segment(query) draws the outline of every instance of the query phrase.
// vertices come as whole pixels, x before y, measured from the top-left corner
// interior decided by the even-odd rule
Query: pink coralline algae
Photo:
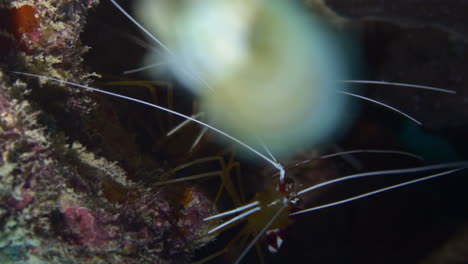
[[[9,205],[19,210],[22,210],[29,206],[34,200],[34,196],[32,194],[28,193],[28,190],[26,189],[22,189],[21,192],[21,196],[19,199],[11,197]]]
[[[104,229],[100,223],[98,223],[96,218],[91,214],[87,208],[81,207],[69,207],[65,209],[64,215],[66,227],[70,233],[70,237],[80,245],[87,246],[100,247],[108,241],[116,237],[116,235],[108,232]]]
[[[186,241],[199,241],[199,244],[203,244],[207,242],[211,238],[205,237],[205,240],[200,240],[206,235],[202,233],[210,227],[203,219],[209,216],[214,214],[214,212],[210,201],[200,189],[188,187],[185,192],[185,201],[181,216],[178,221],[178,224],[181,228],[182,234]]]

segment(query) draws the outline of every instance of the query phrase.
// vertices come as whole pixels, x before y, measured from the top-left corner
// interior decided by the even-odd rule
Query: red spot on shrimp
[[[277,228],[279,229],[268,230],[265,234],[269,252],[273,254],[277,253],[281,247],[282,246],[285,235],[285,228]]]

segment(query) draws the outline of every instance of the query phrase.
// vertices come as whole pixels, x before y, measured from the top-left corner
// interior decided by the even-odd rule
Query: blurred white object
[[[294,153],[295,148],[322,143],[342,129],[343,118],[347,110],[346,97],[336,91],[346,91],[345,84],[337,80],[348,79],[347,58],[338,44],[339,39],[309,12],[289,0],[140,0],[137,9],[137,14],[145,26],[157,36],[171,51],[150,55],[151,63],[163,60],[168,62],[170,70],[182,83],[200,97],[202,110],[207,113],[210,123],[255,147],[262,141],[274,155],[283,156]]]

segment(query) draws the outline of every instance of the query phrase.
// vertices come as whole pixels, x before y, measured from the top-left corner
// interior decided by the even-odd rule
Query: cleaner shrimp
[[[286,169],[273,155],[269,153],[268,144],[265,144],[265,150],[261,151],[213,126],[200,121],[197,117],[193,117],[179,113],[170,109],[135,99],[113,93],[52,78],[47,79],[54,81],[95,91],[133,101],[171,113],[191,121],[211,130],[216,132],[242,146],[269,163],[278,170],[277,177],[272,179],[274,187],[267,191],[258,194],[265,196],[274,195],[274,197],[265,202],[261,199],[255,200],[230,210],[210,217],[206,219],[207,221],[217,219],[225,216],[237,214],[228,221],[213,228],[210,232],[213,233],[221,231],[231,223],[243,220],[247,220],[249,222],[246,227],[249,233],[253,238],[248,244],[237,259],[235,263],[239,263],[260,238],[264,235],[273,239],[273,243],[269,243],[269,247],[273,251],[277,250],[281,243],[280,236],[281,230],[285,225],[283,221],[288,221],[283,218],[321,209],[322,208],[330,207],[356,199],[363,198],[367,196],[421,181],[427,180],[455,172],[466,167],[467,162],[453,163],[447,163],[439,165],[413,167],[406,169],[379,170],[374,173],[360,173],[325,182],[314,186],[297,188],[292,186]],[[300,210],[296,210],[296,203],[300,200],[301,196],[323,186],[343,181],[377,175],[409,173],[426,171],[427,170],[438,170],[438,172],[429,176],[425,176],[409,181],[405,181],[350,198],[348,198],[336,203],[329,203],[323,206],[312,207],[308,209]],[[383,105],[384,104],[368,98],[357,95],[344,92],[348,95]],[[414,86],[418,88],[427,88],[447,92],[451,91],[430,87]],[[17,74],[29,75],[39,78],[48,78],[47,77],[17,72]],[[420,122],[408,115],[403,113],[404,116],[417,123]],[[362,83],[371,81],[348,81]],[[258,216],[258,213],[263,213],[267,216]],[[411,87],[409,84],[401,84],[402,86]],[[390,84],[395,85],[395,83],[386,83],[382,82],[381,84]],[[398,110],[389,106],[385,106],[393,110]],[[117,6],[117,2],[111,1]],[[301,165],[307,164],[304,161]],[[228,179],[223,179],[223,181],[228,181]],[[309,241],[314,238],[308,238]],[[257,226],[249,224],[252,223]]]
[[[254,237],[236,259],[234,263],[240,263],[262,236],[266,235],[268,243],[268,249],[271,253],[275,253],[279,250],[283,243],[285,229],[289,225],[291,217],[343,204],[394,189],[455,173],[468,167],[468,162],[457,162],[402,169],[382,170],[371,172],[354,174],[327,181],[299,190],[294,187],[294,179],[287,177],[285,168],[271,155],[270,157],[276,164],[275,168],[279,170],[276,174],[278,178],[276,187],[266,187],[263,192],[258,192],[253,201],[227,211],[205,218],[204,221],[209,221],[233,215],[232,218],[208,231],[208,235],[221,231],[234,224],[246,220],[247,224],[231,242],[224,249],[195,263],[205,263],[222,254],[226,253],[234,243],[244,243],[250,236]],[[355,179],[375,176],[425,172],[434,170],[440,172],[405,181],[333,202],[304,209],[300,209],[302,202],[302,195],[328,185]],[[198,120],[166,108],[143,101],[98,89],[48,77],[31,74],[16,72],[17,74],[46,79],[78,87],[140,103],[152,107],[180,116],[214,131],[226,136],[224,132]],[[359,152],[400,154],[415,157],[408,153],[398,151],[372,150],[358,150],[341,153],[336,153],[322,157],[345,155]],[[190,177],[163,182],[162,185],[189,180],[204,178],[213,175],[202,175],[194,177]],[[232,185],[228,176],[223,176],[222,181],[222,186]],[[233,137],[234,141],[250,149],[246,144]],[[310,160],[303,161],[296,165],[307,164]]]

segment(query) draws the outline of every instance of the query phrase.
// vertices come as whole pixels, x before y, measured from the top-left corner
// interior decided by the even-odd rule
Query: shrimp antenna
[[[398,188],[413,184],[424,181],[443,176],[463,170],[468,167],[462,168],[454,169],[431,175],[417,179],[404,182],[379,189],[359,195],[355,196],[335,202],[330,203],[310,208],[298,211],[290,214],[292,216],[310,212],[322,209],[339,205],[350,202],[387,191]]]
[[[322,187],[332,184],[349,180],[354,179],[367,177],[374,176],[385,175],[402,174],[420,172],[432,170],[444,169],[460,167],[464,168],[468,168],[468,164],[467,160],[462,162],[458,162],[439,164],[427,166],[402,169],[384,170],[363,173],[355,174],[328,181],[309,187],[298,192],[297,195],[301,195],[303,194]]]
[[[343,91],[336,91],[339,93],[354,97],[364,100],[380,105],[389,109],[402,115],[419,125],[422,125],[422,122],[421,122],[407,114],[400,110],[396,108],[381,102],[370,98],[355,94]]]
[[[148,36],[152,39],[169,54],[172,56],[175,56],[175,54],[157,38],[152,34],[144,27],[137,21],[127,12],[126,12],[124,8],[118,4],[115,0],[110,0],[113,5],[123,14],[134,24]]]
[[[248,204],[238,207],[234,209],[217,214],[203,219],[203,221],[207,221],[215,219],[229,215],[238,213],[255,206],[259,205],[260,203],[259,201],[255,201]]]
[[[325,155],[320,157],[319,159],[325,159],[334,157],[339,156],[352,154],[363,153],[367,153],[386,154],[394,154],[398,155],[411,157],[419,160],[423,160],[424,159],[420,156],[413,153],[408,152],[404,151],[392,150],[369,149],[358,149],[356,150],[343,151],[339,152]]]
[[[452,94],[456,94],[456,91],[452,90],[435,87],[431,86],[411,84],[395,82],[384,81],[362,80],[340,80],[340,82],[349,83],[369,84],[373,84],[391,86],[397,86],[413,88],[428,90],[432,91],[448,93]],[[354,97],[374,103],[380,105],[398,113],[404,116],[419,125],[422,125],[422,122],[421,122],[400,110],[396,108],[373,99],[359,95],[343,91],[337,91],[340,93],[350,96]]]
[[[168,64],[165,62],[159,62],[161,63],[156,63],[139,67],[137,68],[123,71],[123,74],[126,75],[135,73],[143,71],[156,67],[160,66],[164,66]]]
[[[265,150],[271,158],[275,163],[276,164],[280,166],[276,167],[279,171],[279,179],[281,184],[283,184],[285,181],[285,172],[286,174],[284,167],[280,165],[280,164],[270,151],[267,146],[266,146],[261,138],[258,138],[258,139],[261,143]]]
[[[269,149],[265,144],[263,140],[260,138],[258,138],[258,139],[265,150],[271,158],[273,160],[278,163],[277,159],[274,156]]]
[[[393,154],[410,157],[416,159],[421,160],[425,160],[420,156],[410,152],[395,150],[373,149],[358,149],[354,150],[350,150],[337,152],[330,154],[324,155],[316,158],[304,160],[301,161],[296,163],[292,166],[286,169],[288,169],[295,168],[311,162],[323,159],[327,159],[339,156],[345,156],[351,154],[371,153],[380,154]]]
[[[170,136],[188,124],[191,120],[187,119],[185,120],[175,127],[168,132],[167,131],[166,136]],[[200,112],[195,114],[194,114],[190,116],[191,118],[196,119],[197,119],[203,116],[204,114],[204,112]]]
[[[21,72],[11,71],[11,73],[43,79],[51,80],[56,82],[70,85],[76,87],[108,95],[127,100],[141,104],[167,112],[172,114],[189,120],[205,127],[222,135],[239,144],[248,150],[262,158],[271,164],[278,169],[280,174],[284,177],[285,173],[285,170],[282,165],[274,161],[240,140],[229,134],[219,129],[201,121],[173,110],[157,105],[141,100],[127,96],[103,90],[89,86],[79,84],[51,77],[28,73]]]
[[[241,214],[236,216],[231,219],[212,229],[207,232],[209,234],[211,234],[229,225],[246,217],[251,214],[261,210],[263,208],[259,206],[256,207]]]
[[[201,140],[208,130],[208,128],[204,127],[203,127],[202,131],[198,134],[197,138],[196,138],[191,146],[189,151],[192,152],[200,142]]]
[[[208,130],[206,127],[203,127],[201,131],[198,134],[191,146],[189,150],[189,152],[191,152],[197,147],[201,140]],[[167,135],[165,136],[170,136],[175,133],[182,128],[190,123],[190,120],[186,119],[178,125],[165,134]],[[204,116],[204,112],[200,112],[190,116],[193,118],[199,118],[203,116]]]
[[[350,83],[367,84],[373,84],[391,86],[397,86],[413,88],[429,90],[439,92],[449,93],[452,94],[456,94],[456,91],[447,89],[429,86],[424,85],[420,85],[403,83],[384,81],[363,80],[340,80],[340,82]]]
[[[113,5],[123,14],[135,25],[141,30],[148,36],[152,39],[161,47],[172,57],[175,58],[177,57],[175,53],[165,45],[162,41],[157,38],[142,25],[135,19],[121,6],[114,0],[110,0]],[[199,81],[204,85],[211,90],[213,90],[207,83],[196,74],[192,71],[188,71],[187,69],[182,69],[185,71],[190,75]],[[184,68],[186,67],[181,67]]]

